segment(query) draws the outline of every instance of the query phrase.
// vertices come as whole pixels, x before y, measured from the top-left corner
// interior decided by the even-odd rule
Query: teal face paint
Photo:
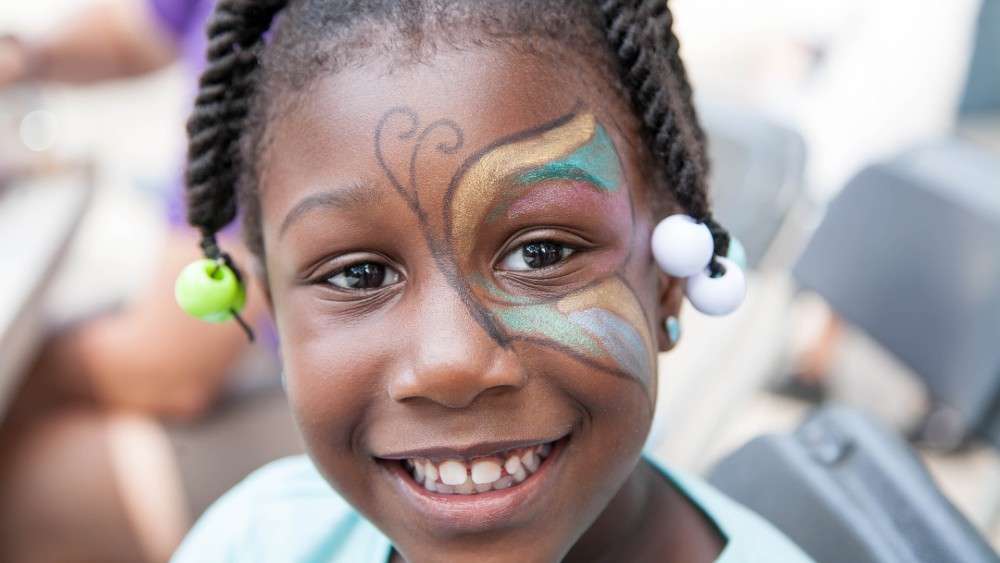
[[[558,311],[555,307],[548,305],[529,305],[495,309],[496,313],[503,324],[514,333],[523,336],[545,339],[588,356],[598,356],[603,353],[596,340],[580,325],[567,321],[566,315]]]
[[[646,350],[643,338],[639,331],[621,317],[612,312],[602,308],[593,308],[572,312],[567,315],[568,319],[588,332],[614,360],[624,371],[637,377],[648,383],[645,378],[651,372],[650,357]]]
[[[586,181],[605,191],[616,191],[621,184],[622,174],[619,158],[611,139],[602,125],[597,123],[592,140],[566,157],[548,163],[522,174],[519,178],[519,184],[530,184],[556,179],[575,181]]]
[[[527,302],[524,297],[511,295],[491,283],[483,284],[494,303],[491,308],[499,322],[515,337],[529,338],[535,341],[546,340],[600,365],[635,378],[649,386],[653,370],[652,339],[645,324],[641,307],[629,288],[618,277],[611,277],[600,283],[571,293],[554,301]]]

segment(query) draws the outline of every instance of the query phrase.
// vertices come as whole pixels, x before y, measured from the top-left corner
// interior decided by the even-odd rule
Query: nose
[[[512,349],[498,344],[475,319],[460,298],[449,287],[447,292],[441,292],[424,300],[413,318],[420,320],[411,325],[411,336],[408,340],[408,352],[404,354],[389,382],[389,394],[394,401],[404,402],[425,400],[453,409],[466,408],[482,395],[520,389],[525,384],[525,370]]]

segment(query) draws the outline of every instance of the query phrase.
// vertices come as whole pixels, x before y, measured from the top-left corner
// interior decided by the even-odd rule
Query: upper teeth
[[[523,481],[530,475],[538,470],[542,460],[551,453],[551,444],[543,444],[529,448],[520,448],[501,453],[493,456],[477,458],[471,460],[451,459],[435,462],[425,458],[407,459],[406,464],[414,479],[429,491],[447,494],[473,494],[506,488]]]

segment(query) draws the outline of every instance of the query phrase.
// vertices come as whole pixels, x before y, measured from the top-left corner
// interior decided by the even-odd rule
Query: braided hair
[[[201,247],[208,258],[218,259],[221,254],[214,235],[234,219],[237,213],[236,186],[240,168],[239,141],[246,117],[258,60],[257,49],[274,16],[284,5],[282,1],[223,0],[218,3],[207,26],[208,42],[206,68],[201,76],[192,114],[187,125],[189,143],[186,176],[189,223],[202,233]]]
[[[335,72],[350,54],[352,28],[366,26],[375,34],[381,25],[391,26],[415,50],[427,33],[454,28],[459,20],[497,38],[537,36],[591,50],[598,60],[607,62],[618,74],[610,78],[630,103],[643,128],[644,138],[662,176],[660,199],[672,199],[691,216],[707,224],[713,236],[716,255],[726,255],[730,236],[712,217],[708,199],[706,141],[693,105],[691,89],[679,52],[679,43],[672,30],[673,18],[665,0],[321,0],[219,0],[207,26],[208,42],[207,63],[188,125],[189,144],[187,178],[188,221],[202,233],[201,247],[208,258],[226,258],[217,245],[215,234],[236,218],[238,207],[242,209],[244,237],[250,250],[260,257],[264,255],[255,167],[245,164],[258,161],[266,128],[266,115],[279,89],[294,93],[319,74],[317,70]],[[265,47],[265,37],[280,11],[280,20]],[[720,265],[712,258],[712,272],[718,273]]]

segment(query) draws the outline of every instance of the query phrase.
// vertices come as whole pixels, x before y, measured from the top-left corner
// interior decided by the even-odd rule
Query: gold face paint
[[[596,120],[592,114],[581,114],[562,126],[541,133],[538,137],[499,146],[484,155],[464,173],[450,202],[453,221],[450,234],[458,257],[467,257],[471,253],[475,232],[497,201],[500,185],[515,179],[521,173],[567,156],[593,138],[596,127]],[[523,188],[524,184],[513,189]]]
[[[607,197],[614,197],[622,181],[620,160],[612,142],[594,116],[588,113],[575,116],[564,124],[540,133],[536,136],[496,147],[484,154],[459,177],[450,202],[452,219],[448,235],[460,273],[469,283],[468,289],[512,339],[555,348],[603,370],[633,378],[649,387],[655,360],[654,344],[640,303],[628,285],[615,274],[566,295],[542,301],[508,293],[474,270],[473,248],[477,230],[483,223],[495,220],[501,215],[497,210],[509,205],[528,189],[548,180],[567,180],[582,184]]]

